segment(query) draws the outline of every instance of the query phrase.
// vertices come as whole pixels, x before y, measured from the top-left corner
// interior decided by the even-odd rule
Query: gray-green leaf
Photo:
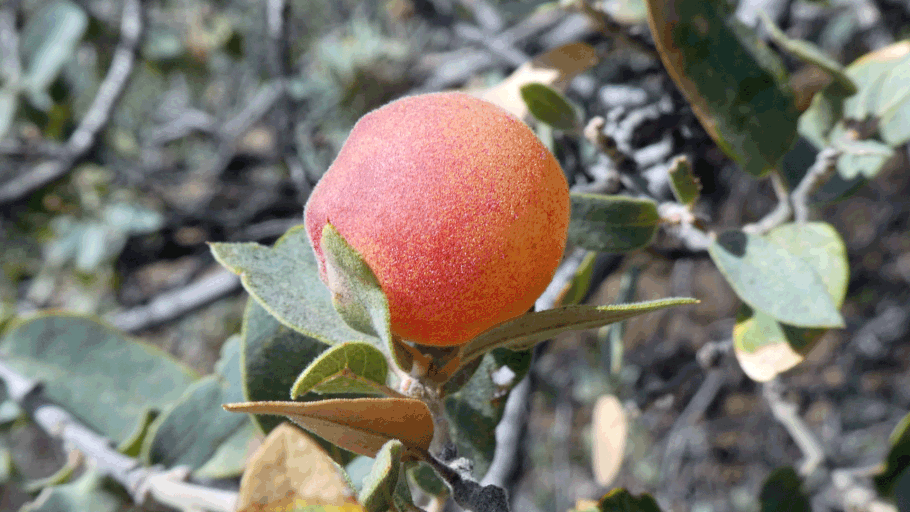
[[[240,342],[239,337],[232,337],[223,345],[221,359],[216,366],[215,373],[192,384],[178,403],[155,421],[142,449],[142,458],[148,465],[161,464],[167,467],[186,466],[194,470],[202,466],[215,454],[219,447],[239,431],[243,431],[246,424],[250,421],[247,416],[232,414],[223,410],[222,404],[243,401]]]
[[[700,196],[701,185],[697,179],[693,174],[691,164],[686,156],[680,156],[673,160],[669,169],[670,182],[674,195],[678,202],[691,208],[698,200]]]
[[[85,472],[79,479],[71,483],[45,488],[35,500],[23,506],[19,512],[82,512],[86,511],[99,512],[117,512],[124,504],[118,497],[104,489],[103,475],[93,470]]]
[[[753,308],[764,312],[784,323],[801,327],[844,327],[844,321],[819,274],[807,263],[780,246],[758,236],[731,229],[721,234],[709,245],[709,252],[713,260],[739,297]]]
[[[670,307],[697,303],[697,299],[687,298],[670,298],[638,303],[604,306],[576,305],[526,314],[489,329],[463,346],[461,350],[461,357],[464,365],[493,348],[503,347],[515,350],[523,350],[563,332],[600,327],[631,318],[643,314]]]
[[[671,76],[690,102],[693,110],[705,128],[721,149],[753,175],[761,176],[778,165],[795,140],[798,114],[789,88],[786,70],[779,58],[756,35],[753,30],[739,22],[730,10],[727,2],[720,0],[645,0],[649,8],[649,20],[656,47]]]
[[[535,83],[524,84],[520,89],[520,94],[529,111],[536,119],[557,129],[566,130],[574,130],[579,128],[578,114],[574,106],[559,92],[541,83]]]
[[[873,480],[878,492],[884,496],[890,496],[895,493],[897,483],[902,480],[907,481],[906,473],[910,471],[910,414],[906,414],[896,426],[892,432],[889,439],[890,450],[885,461],[884,468],[879,475],[875,476]]]
[[[568,236],[569,243],[590,250],[604,252],[625,252],[647,246],[655,235],[660,219],[655,202],[647,199],[636,199],[624,196],[614,196],[572,193],[571,198],[571,215]]]
[[[761,505],[761,512],[810,512],[812,508],[808,497],[802,489],[802,481],[793,468],[789,467],[783,467],[775,470],[767,477],[762,487],[759,497]]]
[[[394,496],[401,470],[401,458],[404,452],[404,446],[399,440],[389,440],[382,448],[376,456],[371,470],[364,481],[363,487],[357,499],[367,512],[385,512],[394,506]]]
[[[474,461],[474,473],[478,478],[486,473],[493,458],[496,446],[495,429],[501,419],[508,395],[512,388],[519,383],[529,370],[532,358],[530,351],[515,351],[500,349],[485,354],[480,364],[467,383],[456,392],[446,396],[445,401],[446,414],[450,420],[450,433],[460,455]]]
[[[130,437],[149,409],[164,409],[177,400],[196,377],[192,371],[159,349],[127,338],[119,332],[91,318],[64,314],[45,314],[19,322],[10,329],[0,345],[0,352],[8,364],[29,377],[43,382],[45,394],[55,402],[77,415],[91,428],[118,443]]]
[[[390,324],[390,315],[387,300],[375,275],[357,251],[345,241],[341,234],[328,222],[322,230],[321,246],[325,257],[325,264],[328,286],[332,294],[333,305],[340,315],[349,326],[359,331],[379,338],[387,344],[391,341]]]
[[[317,261],[303,225],[290,228],[270,249],[255,243],[211,243],[212,254],[223,266],[240,275],[243,286],[263,307],[283,324],[303,334],[327,344],[334,344],[357,339],[366,339],[365,335],[351,328],[343,321],[334,308],[331,295],[319,276]]]
[[[764,11],[758,11],[772,39],[785,51],[807,63],[817,66],[828,73],[839,85],[845,95],[852,95],[858,91],[856,84],[850,79],[842,65],[827,55],[816,45],[808,41],[789,38]]]
[[[57,0],[49,3],[27,22],[24,28],[21,43],[26,63],[25,81],[30,90],[40,96],[56,78],[64,64],[71,59],[88,26],[88,17],[81,7],[68,0]],[[46,105],[34,105],[42,110],[50,106]]]

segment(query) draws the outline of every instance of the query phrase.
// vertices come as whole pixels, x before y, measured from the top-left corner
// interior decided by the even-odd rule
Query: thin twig
[[[815,162],[804,177],[791,194],[791,200],[796,223],[808,222],[809,212],[808,200],[810,195],[829,179],[836,169],[836,163],[841,153],[839,149],[829,146],[824,148],[817,154]]]
[[[122,485],[135,503],[142,503],[149,494],[161,502],[182,509],[194,508],[216,512],[233,512],[237,496],[236,492],[221,490],[179,482],[189,474],[186,470],[166,471],[159,466],[149,468],[142,466],[140,462],[117,451],[108,439],[94,432],[65,410],[47,400],[41,392],[39,383],[20,374],[5,362],[0,359],[0,377],[6,384],[10,397],[20,405],[39,427],[49,435],[63,441],[65,447],[79,450],[94,467]]]
[[[528,55],[514,47],[511,41],[503,37],[491,37],[489,33],[466,23],[460,23],[455,25],[454,30],[456,35],[467,41],[481,45],[497,58],[514,67],[518,67],[531,59]]]
[[[505,490],[500,487],[492,485],[484,485],[472,480],[468,471],[457,470],[428,454],[424,460],[428,463],[446,483],[452,491],[452,497],[456,503],[467,511],[480,512],[509,512],[510,508]]]
[[[742,230],[747,233],[758,234],[763,234],[780,225],[789,220],[793,212],[790,202],[790,193],[779,171],[773,170],[770,175],[772,185],[778,201],[774,209],[757,222],[744,226]]]
[[[800,465],[799,472],[802,476],[806,477],[814,473],[817,468],[824,462],[825,458],[823,447],[799,415],[797,406],[785,400],[782,395],[782,384],[776,379],[763,384],[763,395],[770,407],[775,418],[784,426],[804,455],[804,459]]]
[[[78,161],[82,159],[95,143],[98,134],[108,123],[115,105],[122,94],[133,70],[136,52],[143,30],[143,13],[141,0],[125,0],[120,25],[121,38],[116,49],[109,69],[87,113],[65,144],[63,154],[58,158],[40,163],[20,174],[0,189],[0,204],[17,200],[68,173]]]
[[[671,428],[661,466],[660,476],[665,483],[677,479],[680,466],[691,436],[691,431],[700,420],[727,380],[727,373],[725,368],[720,367],[709,370],[701,385],[686,407]]]
[[[122,330],[129,332],[136,332],[177,318],[202,306],[219,299],[240,288],[240,278],[226,269],[220,269],[215,272],[192,283],[185,287],[159,295],[146,305],[111,315],[106,318],[109,323]]]

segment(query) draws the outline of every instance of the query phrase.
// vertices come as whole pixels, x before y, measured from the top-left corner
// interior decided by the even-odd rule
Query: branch
[[[520,454],[521,433],[529,410],[527,406],[531,390],[530,379],[526,375],[509,393],[501,420],[495,430],[496,446],[491,464],[481,483],[485,485],[491,485],[503,488],[507,487],[509,480],[517,467]],[[541,311],[553,308],[557,299],[574,277],[587,251],[583,249],[576,249],[561,263],[549,285],[535,304],[535,310]]]
[[[771,174],[772,184],[778,199],[778,204],[772,211],[759,221],[744,227],[742,231],[758,234],[763,234],[778,226],[790,220],[791,216],[795,216],[795,222],[805,223],[809,216],[809,196],[830,178],[835,170],[837,161],[842,151],[834,146],[833,141],[818,153],[815,161],[792,192],[788,191],[779,172],[775,171]]]
[[[809,212],[808,201],[810,195],[829,179],[836,169],[836,163],[841,153],[839,149],[829,146],[824,148],[817,154],[815,162],[804,177],[791,194],[791,200],[796,222],[803,223],[808,220]]]
[[[78,421],[68,412],[47,400],[43,395],[38,382],[21,375],[0,359],[0,377],[5,383],[11,399],[18,403],[43,431],[50,436],[61,440],[65,446],[79,450],[103,474],[110,477],[124,487],[134,502],[141,504],[149,494],[161,502],[181,509],[201,509],[217,512],[233,512],[237,496],[235,492],[209,488],[177,481],[186,477],[189,472],[185,469],[166,471],[158,466],[149,468],[143,467],[139,461],[115,450],[109,440],[99,435]]]
[[[773,170],[770,176],[771,180],[778,202],[775,208],[759,221],[742,227],[744,232],[761,235],[782,224],[789,220],[793,212],[790,201],[791,201],[790,194],[779,171]]]
[[[424,460],[438,473],[451,489],[453,498],[456,503],[467,511],[480,512],[510,512],[508,498],[505,490],[495,485],[483,485],[471,479],[469,471],[459,471],[441,462],[430,454]]]
[[[823,448],[798,413],[797,406],[785,400],[782,395],[782,385],[779,380],[775,379],[763,384],[763,395],[770,407],[775,418],[784,426],[804,455],[804,458],[799,468],[799,472],[803,477],[807,477],[815,472],[824,461],[825,457]]]
[[[191,283],[185,287],[159,295],[148,304],[107,316],[106,320],[116,328],[129,332],[140,331],[158,324],[173,320],[189,312],[223,297],[240,288],[240,278],[226,269],[220,269],[215,272]]]
[[[121,38],[116,49],[109,69],[88,111],[63,148],[62,153],[58,158],[39,163],[4,185],[0,192],[0,204],[14,201],[63,176],[70,171],[77,162],[82,159],[95,143],[98,134],[109,122],[114,106],[122,94],[134,67],[135,55],[143,30],[143,14],[141,0],[124,0],[120,29]]]

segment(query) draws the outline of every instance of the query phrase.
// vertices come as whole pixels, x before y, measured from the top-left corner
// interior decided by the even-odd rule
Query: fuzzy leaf
[[[148,409],[143,413],[141,421],[137,423],[133,432],[125,439],[120,444],[117,449],[122,453],[133,458],[137,458],[141,455],[142,446],[146,439],[150,434],[150,429],[155,420],[159,415],[159,411],[152,409]]]
[[[363,508],[356,501],[353,490],[349,487],[340,469],[318,444],[292,425],[285,423],[273,430],[252,457],[241,480],[236,509],[240,512],[251,512],[267,510],[312,510],[324,510],[328,507],[335,512],[363,512]]]
[[[572,79],[598,62],[597,50],[587,43],[575,42],[558,47],[538,56],[520,66],[507,78],[481,94],[482,98],[503,108],[520,119],[526,119],[529,113],[528,106],[522,97],[521,88],[529,83],[540,83],[559,91],[564,91]]]
[[[222,409],[221,403],[243,401],[241,365],[241,345],[239,337],[232,337],[224,344],[220,360],[215,369],[215,373],[192,384],[178,403],[155,421],[150,434],[143,446],[142,459],[147,465],[162,464],[167,467],[186,466],[193,470],[201,467],[215,454],[219,447],[239,431],[244,431],[249,418],[227,413]]]
[[[210,458],[201,466],[192,472],[192,477],[199,479],[227,479],[234,478],[242,474],[253,449],[258,447],[261,437],[261,433],[253,421],[247,421],[227,439],[222,441]]]
[[[536,82],[523,85],[520,89],[521,96],[533,116],[538,120],[560,130],[574,130],[579,128],[578,114],[573,105],[559,92],[546,85]]]
[[[383,353],[370,344],[362,342],[349,342],[332,347],[317,358],[299,375],[291,390],[291,398],[295,399],[299,396],[311,390],[320,393],[354,393],[383,394],[388,371],[388,364]]]
[[[80,417],[89,427],[118,443],[130,438],[136,431],[150,409],[163,410],[179,399],[185,390],[197,378],[193,372],[161,350],[132,339],[92,318],[65,314],[43,314],[15,323],[0,343],[0,354],[8,364],[25,375],[42,382],[46,396]]]
[[[668,171],[670,176],[670,182],[674,195],[678,202],[691,208],[698,200],[700,196],[701,185],[697,178],[693,175],[691,165],[688,159],[684,156],[680,156],[673,160]]]
[[[244,288],[271,314],[283,324],[305,335],[330,345],[357,339],[368,339],[365,335],[351,328],[341,320],[332,303],[332,296],[320,278],[316,259],[303,225],[290,228],[270,249],[255,243],[210,243],[211,251],[219,263],[240,276]]]
[[[882,472],[874,477],[873,481],[879,493],[884,496],[892,496],[896,491],[898,481],[907,480],[906,474],[910,469],[910,414],[907,414],[895,427],[889,439],[890,449],[885,462],[885,466]]]
[[[604,252],[625,252],[647,246],[655,236],[660,219],[655,202],[645,199],[636,199],[624,196],[610,196],[604,195],[571,193],[571,215],[568,236],[569,243],[590,250]]]
[[[766,314],[743,305],[737,315],[737,321],[733,331],[734,351],[745,373],[755,381],[765,382],[799,363],[820,338],[825,330],[800,328],[782,324]],[[849,266],[844,242],[834,228],[824,222],[799,224],[787,224],[774,229],[765,236],[768,240],[809,264],[819,275],[836,306],[840,308],[845,297],[849,278]]]
[[[859,90],[847,74],[843,66],[824,53],[819,47],[808,41],[789,38],[774,22],[765,12],[760,10],[759,14],[770,36],[778,46],[787,52],[805,62],[816,66],[828,73],[839,85],[842,91],[847,95],[854,94]]]
[[[602,512],[660,512],[660,509],[655,499],[647,494],[642,494],[638,496],[633,495],[623,488],[618,488],[611,491],[600,500],[597,505],[597,511]]]
[[[315,360],[328,346],[289,328],[270,315],[257,301],[251,298],[248,302],[244,316],[241,336],[243,356],[243,397],[249,401],[285,400],[300,372]],[[266,434],[281,423],[281,418],[255,415],[255,421]],[[310,395],[307,399],[317,399],[319,395]]]
[[[409,481],[415,485],[421,490],[431,496],[447,496],[450,491],[448,487],[440,478],[432,468],[423,461],[412,466],[407,472]]]
[[[782,247],[759,236],[732,230],[719,234],[709,247],[709,252],[713,260],[739,297],[753,308],[764,312],[781,322],[800,327],[844,327],[844,321],[818,273],[807,263]]]
[[[82,512],[86,511],[99,512],[114,512],[122,509],[125,504],[116,495],[105,490],[103,475],[93,470],[85,473],[78,479],[71,483],[45,488],[35,500],[23,506],[19,512]]]
[[[650,29],[660,56],[670,75],[689,101],[697,117],[718,146],[752,175],[761,176],[777,166],[795,140],[798,114],[788,85],[786,71],[778,56],[765,46],[751,29],[741,24],[732,13],[724,0],[647,0]]]
[[[597,260],[597,252],[593,251],[589,251],[584,257],[575,272],[571,281],[559,295],[555,303],[556,306],[565,306],[579,304],[584,300],[590,290],[594,267]]]
[[[361,332],[378,337],[387,343],[391,341],[390,324],[390,315],[387,300],[375,275],[356,250],[347,243],[339,232],[330,223],[323,227],[321,244],[325,257],[328,286],[332,293],[332,301],[335,308],[349,326]]]
[[[860,177],[871,178],[875,177],[885,164],[894,154],[894,150],[884,144],[873,140],[855,141],[840,140],[836,145],[843,151],[837,162],[838,174],[847,181]]]
[[[401,458],[406,447],[399,441],[392,440],[385,443],[376,457],[371,471],[366,477],[362,491],[359,493],[358,500],[367,512],[385,512],[394,507],[394,496],[401,471]]]
[[[808,497],[802,489],[802,481],[793,468],[789,467],[783,467],[775,470],[767,477],[762,487],[759,497],[761,505],[761,512],[810,512],[812,508]]]
[[[473,461],[475,475],[479,477],[486,473],[495,453],[496,443],[494,432],[502,416],[508,394],[514,386],[518,384],[530,368],[532,357],[530,350],[518,352],[502,349],[497,349],[485,355],[469,380],[456,392],[451,392],[448,383],[446,387],[445,409],[450,421],[450,434],[458,449],[459,454]]]
[[[895,149],[910,141],[910,70],[910,41],[901,41],[866,54],[846,67],[846,74],[857,86],[859,92],[847,98],[837,83],[830,85],[814,97],[810,107],[799,119],[799,132],[819,148],[832,144],[845,152],[838,161],[837,169],[841,178],[848,181],[855,179],[859,175],[870,178],[877,174],[888,159],[887,148]],[[862,134],[865,139],[857,140],[857,132],[852,128],[855,121],[873,128],[871,132]]]
[[[295,402],[253,402],[224,405],[228,411],[286,416],[309,431],[345,449],[361,455],[375,457],[385,443],[393,439],[399,439],[411,452],[411,456],[418,456],[428,449],[433,436],[434,426],[430,411],[422,401],[408,398],[362,398],[358,399],[333,399],[307,403]]]
[[[498,347],[503,347],[515,350],[523,350],[563,332],[601,327],[646,313],[675,306],[699,303],[695,298],[670,298],[639,303],[605,306],[576,305],[526,314],[498,325],[482,333],[463,346],[461,350],[462,365],[464,365],[488,351]]]

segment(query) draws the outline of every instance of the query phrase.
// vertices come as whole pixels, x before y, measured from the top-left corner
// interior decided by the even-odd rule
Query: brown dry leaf
[[[521,119],[527,119],[529,112],[520,92],[521,87],[530,83],[542,83],[563,93],[571,79],[590,68],[598,62],[596,50],[586,43],[577,42],[568,44],[549,51],[520,66],[508,77],[497,85],[481,93],[480,97],[502,107]]]
[[[429,448],[434,432],[433,418],[426,404],[419,400],[408,398],[361,398],[357,399],[332,399],[313,402],[271,401],[227,404],[223,407],[229,411],[286,416],[306,429],[347,450],[373,458],[386,442],[398,438],[409,450],[409,459],[417,458]]]
[[[796,352],[784,339],[780,343],[766,345],[751,353],[738,350],[735,353],[741,367],[748,377],[757,382],[766,382],[771,380],[781,373],[795,366],[804,360],[804,356]]]
[[[623,461],[628,430],[626,414],[619,400],[614,395],[604,395],[599,398],[594,407],[592,417],[592,462],[595,478],[599,485],[606,487],[610,485],[618,473]]]
[[[340,512],[363,512],[363,508],[357,502],[355,493],[348,485],[338,467],[324,450],[303,432],[288,423],[284,423],[273,430],[250,460],[241,481],[236,510],[243,512],[257,512],[295,510],[311,506],[322,506],[321,510]]]

